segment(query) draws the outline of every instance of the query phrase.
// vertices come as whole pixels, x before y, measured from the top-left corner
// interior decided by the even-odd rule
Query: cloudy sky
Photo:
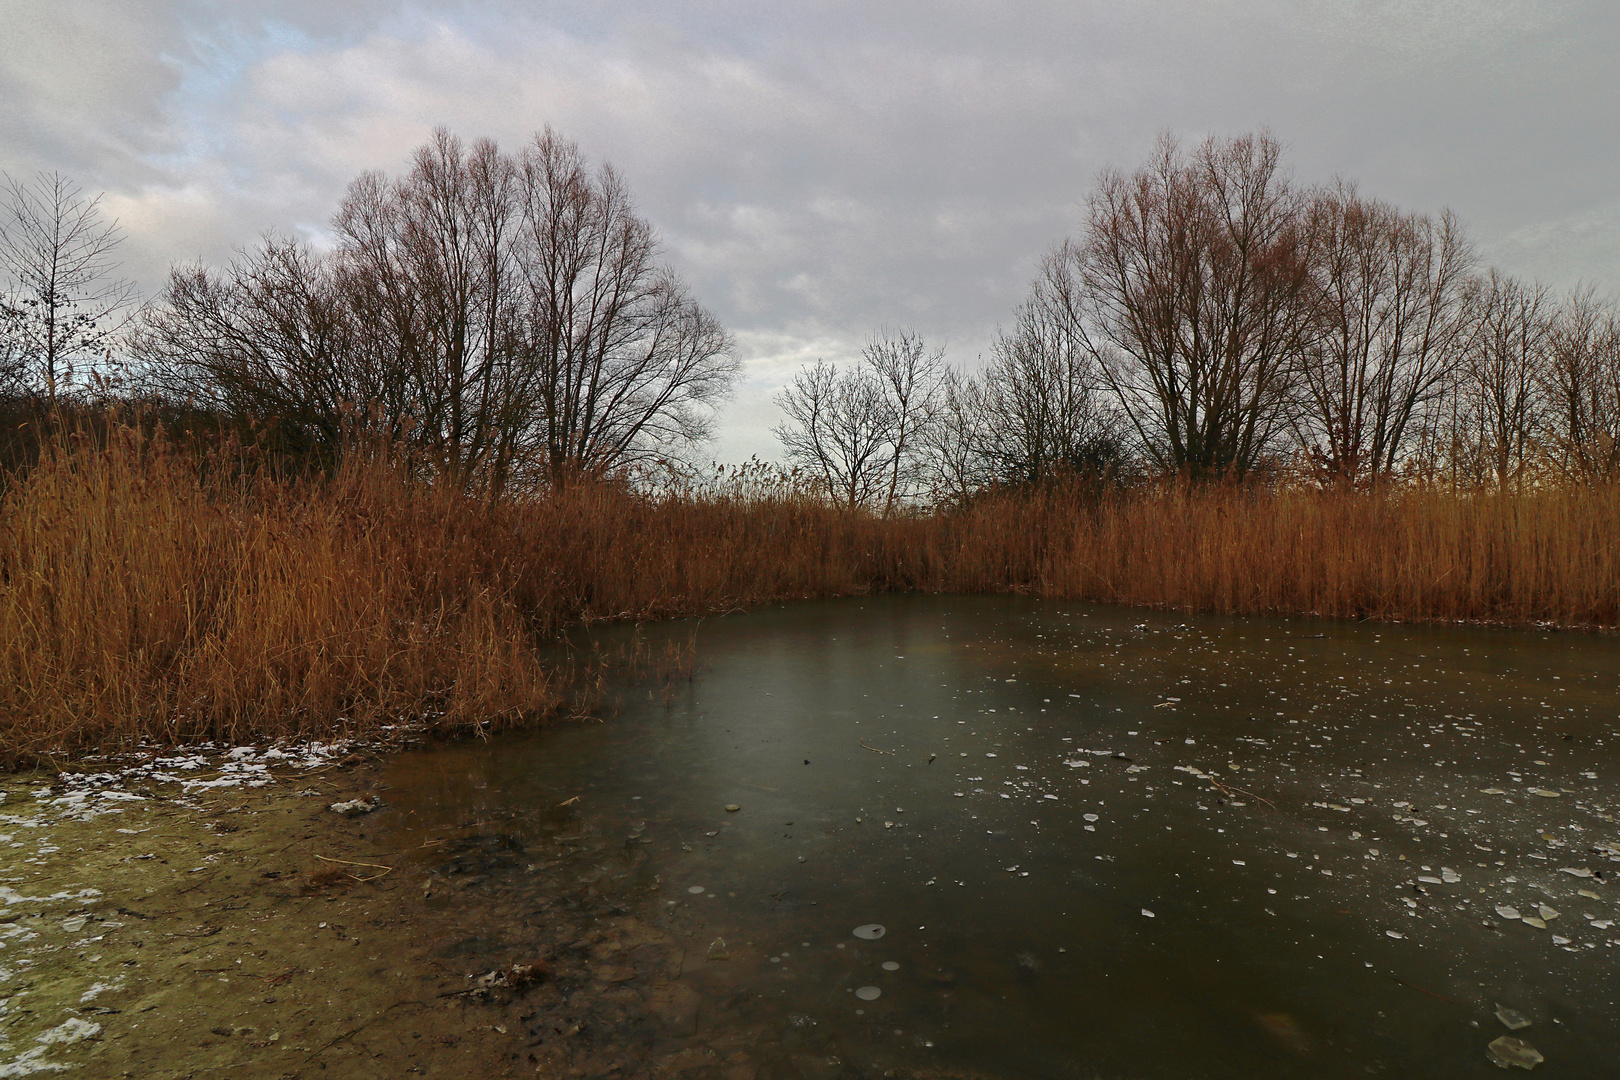
[[[346,183],[361,169],[399,170],[435,124],[513,145],[548,123],[620,169],[663,236],[668,257],[735,334],[747,372],[712,453],[723,461],[774,455],[772,395],[805,360],[849,358],[879,324],[909,325],[971,367],[1020,297],[1042,250],[1077,228],[1082,200],[1102,165],[1136,165],[1161,130],[1192,138],[1267,126],[1284,141],[1301,180],[1356,177],[1367,191],[1416,210],[1455,209],[1490,263],[1564,288],[1583,280],[1620,288],[1620,5],[1611,0],[1033,0],[767,4],[758,0],[400,3],[389,0],[162,0],[0,0],[0,168],[16,177],[57,169],[97,192],[126,229],[126,270],[150,295],[174,260],[222,260],[269,229],[319,238]]]

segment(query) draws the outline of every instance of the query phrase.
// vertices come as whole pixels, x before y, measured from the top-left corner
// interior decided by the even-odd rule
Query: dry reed
[[[565,626],[593,619],[655,619],[730,610],[769,600],[907,590],[1034,593],[1056,597],[1216,612],[1606,626],[1620,624],[1620,486],[1459,495],[1421,489],[1355,495],[1298,488],[1148,486],[1090,499],[1057,492],[990,495],[966,511],[889,519],[837,511],[783,487],[734,485],[642,495],[613,485],[571,487],[545,496],[488,502],[415,481],[390,461],[354,455],[334,477],[294,482],[221,466],[126,429],[105,438],[58,444],[8,486],[0,512],[0,760],[16,762],[130,743],[365,733],[406,718],[477,732],[543,720],[567,708],[577,685],[554,646]]]

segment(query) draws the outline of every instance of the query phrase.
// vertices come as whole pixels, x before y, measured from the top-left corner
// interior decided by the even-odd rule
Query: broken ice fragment
[[[1521,913],[1514,907],[1507,905],[1497,905],[1495,908],[1496,913],[1502,918],[1510,920],[1517,920],[1521,918]]]
[[[1538,904],[1538,912],[1541,918],[1549,921],[1558,918],[1560,913],[1556,910],[1544,904]]]
[[[1565,867],[1560,869],[1559,872],[1567,874],[1577,878],[1588,879],[1594,877],[1593,872],[1585,868],[1579,868]]]
[[[1441,867],[1441,875],[1443,882],[1449,884],[1456,883],[1461,881],[1461,875],[1456,871],[1447,867]]]
[[[1515,1066],[1529,1070],[1544,1061],[1544,1057],[1529,1044],[1515,1037],[1503,1036],[1491,1042],[1488,1047],[1489,1052],[1494,1063],[1503,1068]]]
[[[1532,1021],[1521,1013],[1515,1010],[1507,1008],[1498,1003],[1495,1012],[1496,1018],[1511,1031],[1516,1031],[1531,1026]]]
[[[1539,917],[1526,915],[1522,917],[1521,921],[1526,924],[1539,929],[1546,929],[1546,922]]]

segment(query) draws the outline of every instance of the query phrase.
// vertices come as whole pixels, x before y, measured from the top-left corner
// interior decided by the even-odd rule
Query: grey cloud
[[[1288,143],[1301,178],[1360,177],[1366,190],[1422,210],[1451,205],[1472,227],[1487,258],[1558,284],[1620,278],[1620,199],[1614,194],[1620,90],[1608,72],[1620,41],[1620,9],[1598,2],[1294,0],[978,4],[939,2],[762,6],[756,3],[375,5],[258,2],[221,8],[200,1],[127,7],[85,3],[21,23],[28,47],[0,57],[0,169],[61,168],[101,187],[127,222],[148,284],[170,258],[220,258],[268,227],[318,236],[345,183],[362,168],[398,169],[435,123],[513,144],[548,122],[621,168],[666,238],[669,256],[737,334],[749,367],[717,451],[770,453],[771,393],[803,358],[850,356],[879,322],[911,324],[970,363],[1017,301],[1042,249],[1077,226],[1086,188],[1104,163],[1134,164],[1161,129],[1189,136],[1268,125]],[[97,70],[76,82],[80,60]]]

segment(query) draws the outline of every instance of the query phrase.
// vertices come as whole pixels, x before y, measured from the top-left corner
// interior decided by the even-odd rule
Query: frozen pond
[[[702,993],[695,1042],[748,1045],[761,1077],[882,1075],[884,1070],[1022,1077],[1476,1077],[1497,1075],[1486,1047],[1504,1035],[1533,1044],[1548,1076],[1614,1075],[1620,950],[1620,796],[1613,759],[1620,733],[1620,641],[1593,636],[1285,620],[1192,618],[1012,597],[896,597],[789,605],[706,622],[698,632],[698,674],[668,691],[628,688],[611,721],[400,758],[390,798],[414,837],[441,824],[489,818],[525,842],[570,830],[575,812],[614,839],[594,860],[635,856],[638,907],[687,941],[684,977]],[[1521,1012],[1531,1025],[1509,1032],[1496,1007]],[[673,623],[650,634],[685,637],[692,626]]]

